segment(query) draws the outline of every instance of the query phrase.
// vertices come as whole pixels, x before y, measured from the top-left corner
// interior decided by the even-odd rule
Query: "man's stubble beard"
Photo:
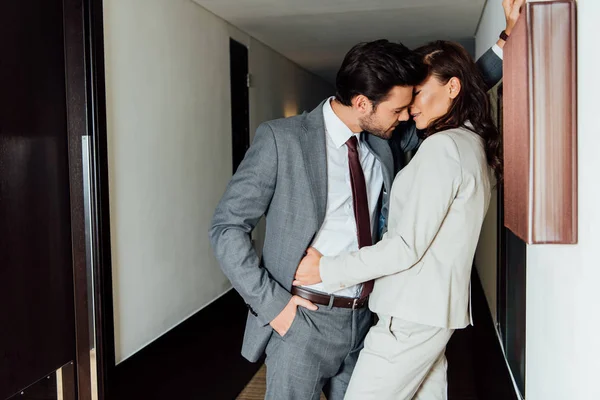
[[[377,126],[374,122],[374,117],[373,119],[374,111],[368,117],[364,117],[359,121],[361,130],[373,135],[381,138],[387,140],[391,139],[394,129],[390,130],[383,130],[386,128],[381,128]]]

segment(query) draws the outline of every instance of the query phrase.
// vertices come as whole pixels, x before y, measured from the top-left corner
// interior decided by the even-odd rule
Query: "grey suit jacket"
[[[250,361],[257,361],[263,353],[273,331],[269,324],[283,309],[291,298],[290,292],[295,271],[305,251],[322,225],[326,212],[327,184],[326,141],[323,114],[323,102],[314,111],[299,116],[262,123],[257,130],[253,143],[229,184],[215,212],[210,233],[211,244],[223,271],[246,302],[249,308],[242,351],[242,355]],[[393,160],[391,150],[387,141],[367,133],[365,141],[382,165],[384,188],[382,200],[382,215],[387,213],[391,185],[393,178]],[[252,245],[250,234],[263,214],[266,218],[266,234],[261,261]]]

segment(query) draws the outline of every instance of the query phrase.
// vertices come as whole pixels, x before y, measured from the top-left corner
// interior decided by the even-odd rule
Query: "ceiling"
[[[401,42],[410,47],[415,47],[435,39],[447,39],[459,41],[468,47],[473,45],[473,38],[486,0],[193,0],[198,4],[279,52],[298,64],[333,83],[336,72],[346,52],[356,43],[383,38]]]

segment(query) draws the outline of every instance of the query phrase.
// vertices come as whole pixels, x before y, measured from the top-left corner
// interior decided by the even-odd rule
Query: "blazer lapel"
[[[365,133],[365,142],[370,149],[381,164],[385,188],[389,194],[394,177],[393,175],[394,167],[394,162],[392,152],[388,141],[368,133]]]
[[[323,111],[323,107],[324,101],[320,105],[311,112],[307,114],[303,124],[303,130],[300,136],[300,141],[305,165],[309,181],[309,185],[317,218],[319,228],[322,224],[326,213],[327,195],[327,175],[326,142]]]
[[[300,140],[304,162],[308,177],[314,207],[319,228],[323,223],[326,211],[327,199],[327,164],[325,128],[323,113],[324,100],[319,106],[305,116],[302,133],[300,135]],[[370,134],[366,134],[365,142],[381,164],[385,190],[389,193],[394,177],[393,173],[394,167],[393,156],[388,141]]]

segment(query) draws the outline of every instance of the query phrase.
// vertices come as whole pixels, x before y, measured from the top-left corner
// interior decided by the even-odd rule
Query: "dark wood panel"
[[[529,11],[531,54],[531,86],[533,126],[533,188],[532,221],[531,234],[533,243],[577,243],[577,164],[576,124],[577,116],[576,75],[575,4],[572,0],[548,3],[532,3],[528,5]]]
[[[6,400],[57,400],[58,396],[57,389],[56,373],[53,373],[44,378],[14,395]]]
[[[496,300],[497,320],[497,326],[502,342],[506,358],[515,380],[517,387],[521,394],[525,394],[525,364],[526,302],[526,254],[527,248],[526,243],[505,227],[504,218],[504,211],[505,207],[503,182],[498,182],[498,203],[497,218],[498,222],[497,231],[497,296]],[[503,106],[503,87],[501,84],[498,88],[498,100],[497,121],[499,126],[503,126],[504,113]]]
[[[72,372],[77,382],[78,400],[91,400],[91,376],[90,349],[94,347],[90,335],[90,321],[93,317],[92,307],[93,299],[88,290],[91,280],[86,251],[86,229],[84,203],[82,137],[88,135],[88,112],[86,83],[84,13],[82,0],[63,0],[64,10],[63,14],[64,26],[67,121],[67,132],[70,190],[72,260],[74,287],[76,334],[76,370]]]
[[[561,243],[572,244],[577,242],[577,149],[576,126],[577,113],[576,104],[576,35],[575,4],[573,0],[552,1],[527,3],[525,15],[519,20],[505,48],[504,107],[507,117],[504,124],[506,226],[527,243]]]
[[[527,40],[523,40],[526,35],[527,25],[524,18],[520,18],[514,29],[510,39],[511,45],[506,44],[504,52],[503,105],[505,118],[503,119],[504,171],[504,189],[505,199],[504,216],[506,226],[516,232],[524,232],[528,236],[529,222],[529,190],[530,180],[529,176],[530,168],[529,160],[530,146],[529,130],[530,112],[529,104],[528,55],[528,49]],[[523,240],[529,240],[525,236]]]
[[[111,256],[110,205],[108,175],[108,163],[105,74],[103,18],[103,0],[86,0],[84,11],[86,31],[87,93],[88,101],[92,108],[88,115],[89,132],[91,136],[91,153],[90,160],[91,170],[90,179],[92,188],[91,199],[91,226],[93,241],[93,250],[94,268],[93,272],[95,309],[97,378],[99,400],[113,398],[110,393],[112,379],[115,369],[115,352]]]
[[[62,1],[58,0],[3,1],[0,6],[0,151],[0,304],[0,398],[6,398],[52,372],[75,358],[73,285],[71,255],[69,186],[67,151]]]
[[[499,270],[498,280],[504,280],[504,292],[498,294],[498,302],[503,311],[498,318],[505,354],[517,386],[523,396],[525,392],[525,384],[526,378],[525,374],[526,362],[526,306],[527,244],[507,229],[502,229],[505,258],[505,263]]]

